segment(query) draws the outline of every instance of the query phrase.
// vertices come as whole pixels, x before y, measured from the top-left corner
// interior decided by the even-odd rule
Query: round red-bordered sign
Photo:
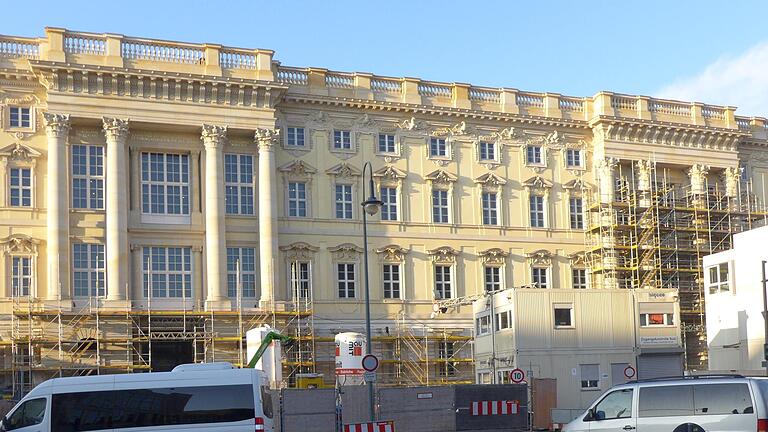
[[[631,379],[635,377],[636,373],[636,372],[635,368],[631,365],[628,365],[624,370],[624,375],[627,379]]]
[[[377,357],[371,354],[363,356],[362,363],[362,368],[368,372],[372,372],[376,371],[379,365],[379,361]]]
[[[516,384],[523,382],[525,378],[525,374],[523,370],[517,368],[509,372],[509,377],[510,381]]]

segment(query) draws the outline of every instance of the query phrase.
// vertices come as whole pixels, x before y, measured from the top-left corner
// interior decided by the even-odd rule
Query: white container
[[[282,355],[280,342],[273,341],[264,353],[260,360],[256,363],[255,368],[264,371],[269,381],[270,387],[275,388],[279,388],[282,381]],[[269,332],[273,330],[269,325],[265,325],[246,331],[247,353],[247,358],[244,360],[246,365],[256,352],[264,339]]]

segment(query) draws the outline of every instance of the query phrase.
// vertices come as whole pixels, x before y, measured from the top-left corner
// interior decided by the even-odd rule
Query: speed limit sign
[[[510,381],[516,384],[520,383],[525,379],[525,375],[524,371],[518,368],[515,369],[511,371],[510,370],[509,377]]]

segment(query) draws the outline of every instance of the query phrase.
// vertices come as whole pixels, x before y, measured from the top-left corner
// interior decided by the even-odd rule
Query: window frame
[[[330,134],[331,141],[330,145],[331,151],[335,152],[348,153],[355,153],[355,143],[353,137],[353,131],[350,129],[333,129]],[[337,147],[337,133],[339,136],[339,142],[341,146]],[[345,144],[348,142],[349,147],[345,149]],[[347,138],[345,141],[345,137]]]
[[[302,126],[287,126],[284,144],[288,148],[307,149],[307,139],[306,128]],[[301,144],[298,144],[299,140],[299,130],[301,133]],[[294,143],[291,143],[291,138],[293,138]]]
[[[483,140],[477,142],[477,152],[478,162],[483,163],[500,164],[500,150],[499,152],[501,146],[497,143],[492,141],[481,141]]]
[[[143,299],[147,300],[150,298],[160,300],[183,300],[187,301],[194,300],[194,282],[195,266],[192,254],[192,247],[188,246],[153,246],[142,246],[142,291]],[[180,252],[182,270],[169,270],[169,253],[171,249],[178,249]],[[156,249],[162,249],[164,254],[164,263],[165,270],[153,270],[154,262],[152,251]],[[171,276],[181,276],[182,285],[180,290],[181,296],[171,296]],[[155,276],[163,275],[164,281],[164,296],[158,296],[154,295],[155,292],[153,284]],[[184,259],[188,257],[188,262]],[[188,266],[188,270],[184,269]]]
[[[556,303],[552,305],[553,317],[553,329],[575,329],[575,319],[574,304]],[[565,310],[569,311],[569,324],[558,324],[557,311],[562,311]]]
[[[733,287],[731,286],[732,274],[733,273],[730,261],[719,263],[705,267],[706,272],[707,290],[710,295],[725,293],[733,293]],[[725,270],[726,279],[722,281],[723,270]],[[713,275],[716,276],[715,281],[712,280]],[[712,270],[716,270],[713,274]]]
[[[674,312],[643,312],[639,314],[639,326],[642,328],[668,328],[676,326],[675,321]],[[661,323],[651,323],[651,316],[655,316],[660,314],[662,321]]]
[[[382,295],[384,300],[400,300],[403,298],[402,271],[403,266],[402,263],[392,262],[386,262],[382,264]],[[396,268],[396,273],[391,271]]]
[[[356,199],[355,196],[355,188],[353,183],[336,182],[334,185],[334,219],[339,220],[354,220],[356,214],[355,210],[356,206],[354,204]],[[342,188],[342,200],[339,199],[339,188]],[[348,193],[350,199],[346,199]],[[341,206],[341,217],[340,214],[340,204]]]
[[[241,299],[253,299],[258,298],[257,287],[259,283],[257,271],[257,251],[255,247],[247,246],[226,246],[226,253],[227,289],[227,294],[230,299],[238,299],[238,289],[237,284],[238,280],[237,269],[237,261],[240,260],[240,283],[241,287],[239,295]],[[248,258],[253,258],[253,262],[250,264],[245,261],[246,251],[252,252]],[[246,284],[250,284],[250,280],[252,280],[253,286],[246,288]],[[230,262],[230,257],[234,257],[234,261]],[[229,285],[234,282],[234,286]]]
[[[450,160],[451,152],[449,146],[449,139],[446,137],[428,136],[428,148],[427,152],[429,159],[446,160]],[[444,154],[441,155],[440,149],[442,148]],[[433,152],[434,149],[437,152]]]
[[[535,167],[546,167],[545,147],[541,145],[529,144],[524,147],[525,149],[525,165]],[[538,148],[538,152],[536,151]],[[538,157],[538,161],[536,160]]]
[[[142,221],[146,222],[173,223],[190,224],[192,209],[192,180],[193,176],[191,158],[190,153],[144,150],[139,153],[139,190]],[[169,188],[175,188],[179,187],[179,200],[178,205],[180,209],[180,213],[169,213],[168,208],[170,194],[168,192]],[[179,156],[179,169],[178,173],[179,181],[168,181],[169,156]],[[151,180],[154,172],[153,167],[152,155],[162,155],[162,174],[163,180]],[[158,205],[153,199],[153,186],[161,188],[163,212],[156,212],[152,210],[153,205]],[[145,171],[145,155],[147,155],[146,164],[147,171]],[[186,183],[183,179],[186,174]],[[145,186],[147,191],[145,195]]]
[[[103,298],[107,296],[106,287],[106,253],[105,244],[97,243],[72,243],[72,295],[74,299],[91,298]],[[78,273],[86,273],[87,291],[87,295],[78,294],[76,283]],[[84,267],[79,267],[75,264],[79,261],[76,258],[80,247],[85,247],[86,261],[87,265]],[[96,264],[94,267],[94,254],[96,255],[95,260]],[[97,263],[101,264],[100,268]],[[97,251],[100,247],[101,251]],[[93,249],[97,249],[95,253]]]
[[[35,180],[35,176],[34,167],[32,166],[21,164],[10,164],[6,167],[7,189],[7,207],[18,209],[32,209],[36,207]],[[29,171],[29,185],[23,185],[23,171]],[[13,190],[18,190],[19,194],[19,204],[15,205],[13,203]],[[23,205],[23,191],[29,191],[29,205]],[[14,171],[19,171],[19,184],[15,186],[13,184]]]
[[[72,144],[70,147],[70,158],[71,180],[70,184],[71,204],[72,208],[76,210],[105,210],[105,183],[106,177],[105,173],[106,151],[105,146],[89,144]],[[85,182],[85,196],[86,206],[80,206],[76,203],[75,184],[75,180],[81,180]],[[83,166],[86,174],[75,174],[75,166],[76,148],[83,148],[85,151],[85,163]],[[100,163],[94,167],[92,158],[100,159]],[[100,149],[100,154],[93,155],[93,153],[94,149]],[[95,168],[96,174],[91,173]],[[94,205],[94,199],[96,200],[96,205]],[[94,198],[94,193],[98,195]],[[101,205],[97,205],[100,201]]]
[[[546,202],[546,198],[544,195],[536,194],[530,194],[529,199],[529,228],[544,229],[548,228],[547,219]]]
[[[286,187],[285,191],[286,195],[286,217],[292,218],[303,219],[310,217],[309,183],[308,181],[288,180],[286,183]],[[304,198],[299,198],[299,192],[297,187],[295,199],[291,197],[291,184],[303,185]],[[296,215],[291,214],[293,201],[296,203]],[[300,205],[303,201],[304,205],[304,215],[300,214]]]
[[[580,390],[585,391],[595,391],[600,390],[600,364],[579,364],[579,370]],[[592,367],[596,368],[597,373],[595,374],[596,378],[595,380],[589,379],[585,379],[585,367]]]
[[[476,336],[480,336],[489,335],[492,330],[492,319],[490,313],[486,313],[480,314],[475,318],[475,330]]]
[[[584,215],[584,211],[583,198],[579,196],[571,196],[568,201],[569,211],[569,226],[571,230],[583,230],[585,226],[584,223],[585,216]]]
[[[376,153],[383,155],[399,155],[398,146],[398,138],[396,134],[388,133],[383,133],[381,132],[377,134],[376,147]],[[382,138],[384,138],[384,147],[382,150]]]
[[[7,120],[4,125],[4,128],[10,131],[32,131],[35,129],[36,119],[36,111],[31,104],[20,104],[6,105],[5,110]],[[13,109],[19,109],[19,125],[12,125],[13,115]],[[25,125],[23,123],[23,110],[28,110],[28,120],[29,124]]]
[[[451,194],[449,189],[433,187],[431,191],[431,198],[430,203],[432,211],[430,220],[432,224],[452,224],[451,211]],[[436,205],[434,201],[437,199],[441,202]],[[441,216],[439,221],[436,220],[438,215]],[[435,193],[441,194],[436,198]],[[442,194],[445,194],[444,199]],[[443,205],[443,199],[445,202]]]
[[[576,148],[565,148],[565,165],[567,169],[584,169],[584,153],[582,149]]]
[[[583,267],[572,267],[571,272],[571,285],[572,289],[589,289],[589,278],[587,268]],[[577,272],[583,272],[583,281],[581,280],[577,280]],[[578,279],[582,279],[580,275]]]
[[[338,299],[357,299],[357,290],[358,286],[357,279],[357,262],[340,261],[335,263],[335,270],[336,294]],[[342,271],[340,266],[345,266],[344,271],[344,279],[339,278],[339,276]],[[352,278],[349,280],[349,269],[352,268]],[[344,296],[341,295],[342,291],[342,283],[344,286]],[[350,297],[350,291],[352,295]]]
[[[399,199],[400,187],[389,185],[380,185],[379,190],[381,199],[383,204],[381,210],[380,219],[381,221],[394,222],[400,221],[400,197]],[[394,219],[390,217],[393,214],[392,207],[394,207]],[[384,191],[385,189],[390,191],[385,195]],[[387,219],[383,216],[388,214]]]
[[[501,290],[504,282],[503,270],[501,265],[495,265],[485,264],[483,267],[483,282],[484,292],[488,293]],[[496,274],[490,276],[497,278],[497,280],[489,282],[489,270],[492,274],[495,270]],[[498,287],[492,291],[488,289],[493,286]]]
[[[547,266],[539,266],[535,265],[531,267],[531,283],[535,288],[540,289],[549,289],[550,281],[550,277],[549,273],[550,268]],[[545,280],[543,285],[542,283],[536,281],[537,277],[536,278],[537,272],[539,276],[543,275]]]
[[[497,313],[495,319],[496,331],[500,331],[513,328],[513,321],[512,310],[504,310],[506,311],[501,311]],[[502,327],[502,318],[506,318],[507,325]]]
[[[433,295],[434,299],[439,300],[455,298],[455,294],[454,281],[456,280],[454,272],[454,265],[452,264],[437,263],[433,267]],[[446,286],[448,289],[448,296],[445,296],[446,292]],[[440,269],[440,278],[438,278],[438,269]],[[445,279],[446,273],[448,277],[447,282]],[[441,296],[437,296],[439,292]]]
[[[11,297],[34,297],[37,295],[36,284],[37,280],[36,261],[36,255],[32,254],[12,253],[7,256],[10,268],[8,273],[9,281],[9,289]],[[29,260],[29,274],[25,275],[23,271],[25,266],[21,264],[21,270],[18,275],[13,273],[17,271],[17,264],[13,261],[18,260]],[[16,287],[16,282],[23,282],[24,280],[28,280],[28,291],[25,295],[23,292],[19,293]]]
[[[289,272],[287,280],[289,285],[290,294],[290,298],[297,300],[305,299],[310,301],[313,297],[312,272],[312,261],[308,259],[291,260],[288,265],[288,272]],[[302,267],[306,266],[306,277],[304,279]],[[305,293],[307,294],[306,296],[300,295]]]
[[[457,362],[450,360],[455,358],[456,354],[456,347],[454,341],[438,341],[437,352],[437,358],[442,361],[444,367],[438,367],[438,376],[445,377],[455,377],[458,371],[456,366]]]
[[[257,204],[255,201],[255,159],[254,155],[246,153],[224,153],[224,184],[225,212],[226,216],[255,216]],[[234,188],[237,200],[234,211],[230,208],[231,204],[229,201],[230,195],[230,188]],[[250,159],[250,174],[244,171],[243,162]],[[235,163],[236,173],[231,173],[228,169],[233,166],[229,161],[229,159],[235,158]],[[250,175],[250,182],[243,180],[244,176]],[[234,175],[237,181],[230,181],[230,175]],[[248,200],[251,206],[248,206]]]
[[[481,193],[481,197],[482,225],[487,226],[501,226],[499,206],[500,202],[499,196],[499,192],[484,190]]]

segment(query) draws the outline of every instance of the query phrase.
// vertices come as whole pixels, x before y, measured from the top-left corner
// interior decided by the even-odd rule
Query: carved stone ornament
[[[201,138],[203,141],[206,148],[216,148],[221,145],[222,146],[226,142],[227,126],[211,125],[207,124],[203,124],[202,129],[202,133]]]
[[[438,248],[426,251],[430,255],[433,261],[433,262],[443,264],[452,264],[456,262],[456,258],[460,253],[459,251],[449,246],[443,246]]]
[[[545,137],[544,141],[548,146],[553,147],[562,147],[565,143],[565,136],[556,130],[549,134]]]
[[[473,135],[477,133],[476,130],[473,126],[467,125],[466,121],[462,121],[454,125],[449,128],[449,131],[452,136],[460,136]]]
[[[330,117],[323,111],[318,111],[311,113],[308,119],[307,124],[309,128],[317,130],[325,130],[331,127],[332,125]]]
[[[37,255],[39,242],[41,241],[24,234],[12,234],[12,235],[1,240],[0,243],[5,247],[3,248],[6,254],[13,255]]]
[[[534,176],[522,183],[524,187],[530,190],[547,190],[554,186],[552,182],[540,176]]]
[[[487,264],[502,265],[505,263],[505,259],[508,257],[509,253],[499,248],[491,248],[480,252],[479,255],[483,263]]]
[[[403,262],[407,253],[410,251],[397,245],[389,245],[381,248],[376,249],[376,253],[380,255],[382,260],[388,262]]]
[[[649,191],[651,188],[651,177],[653,165],[650,160],[640,160],[636,162],[637,176],[637,189],[640,191]]]
[[[34,164],[37,158],[41,157],[41,153],[32,148],[20,143],[14,143],[0,150],[0,157],[4,158],[7,161],[12,161],[24,163]]]
[[[315,253],[319,251],[319,247],[312,246],[304,242],[296,242],[286,246],[280,246],[279,249],[285,253],[286,261],[311,261],[314,257]]]
[[[526,141],[526,133],[519,129],[513,127],[509,127],[496,132],[493,135],[499,140],[504,141],[519,142],[521,143]]]
[[[706,190],[706,175],[708,174],[710,167],[706,165],[700,164],[695,164],[688,170],[688,174],[690,178],[691,194],[703,194]]]
[[[591,190],[591,186],[585,182],[580,178],[576,178],[564,184],[563,183],[563,188],[567,190],[571,193],[574,193]]]
[[[608,177],[612,177],[619,160],[616,158],[610,157],[598,159],[595,164],[596,175],[600,177],[604,176]]]
[[[443,170],[436,170],[429,174],[425,178],[433,184],[450,185],[457,181],[458,177],[455,175],[447,172]]]
[[[361,176],[361,171],[355,167],[345,162],[342,162],[327,170],[326,174],[340,178],[353,178]]]
[[[396,184],[406,178],[407,174],[393,166],[387,165],[373,173],[374,177],[379,179],[382,183],[392,183]]]
[[[283,173],[289,178],[294,179],[300,179],[307,180],[318,171],[313,167],[307,163],[301,160],[295,160],[278,168],[279,171]]]
[[[409,131],[425,131],[429,130],[429,124],[425,121],[418,120],[414,117],[409,118],[411,119],[404,120],[398,123],[397,122],[397,127],[402,130]]]
[[[492,173],[487,173],[480,176],[475,179],[475,183],[480,184],[488,188],[497,188],[503,186],[508,182],[506,180]]]
[[[339,261],[348,260],[354,261],[359,259],[359,257],[364,251],[363,249],[353,244],[349,243],[344,243],[334,247],[329,247],[328,250],[333,254],[335,259]]]
[[[103,124],[103,128],[107,142],[114,142],[123,140],[127,137],[129,129],[129,120],[127,119],[112,118],[108,117],[102,117]]]
[[[273,146],[278,145],[280,138],[280,129],[258,128],[254,134],[254,138],[258,145],[260,149],[272,150]]]
[[[586,267],[585,253],[583,251],[581,252],[576,252],[568,256],[570,260],[571,266],[574,267],[579,268]]]
[[[28,105],[40,103],[39,98],[35,95],[31,93],[24,94],[22,95],[9,93],[4,91],[0,90],[0,103],[8,105]]]
[[[364,113],[361,117],[357,118],[354,122],[354,126],[356,130],[360,131],[364,130],[369,131],[373,131],[377,129],[378,123],[371,118],[368,113]]]
[[[551,266],[553,254],[549,251],[542,249],[527,254],[527,258],[532,266]]]
[[[727,197],[738,197],[738,190],[740,175],[740,171],[738,167],[729,167],[724,170],[722,177],[725,187],[725,193]]]
[[[66,137],[68,135],[70,128],[70,118],[68,114],[60,114],[45,112],[43,114],[46,127],[46,132],[49,137],[56,138]]]

